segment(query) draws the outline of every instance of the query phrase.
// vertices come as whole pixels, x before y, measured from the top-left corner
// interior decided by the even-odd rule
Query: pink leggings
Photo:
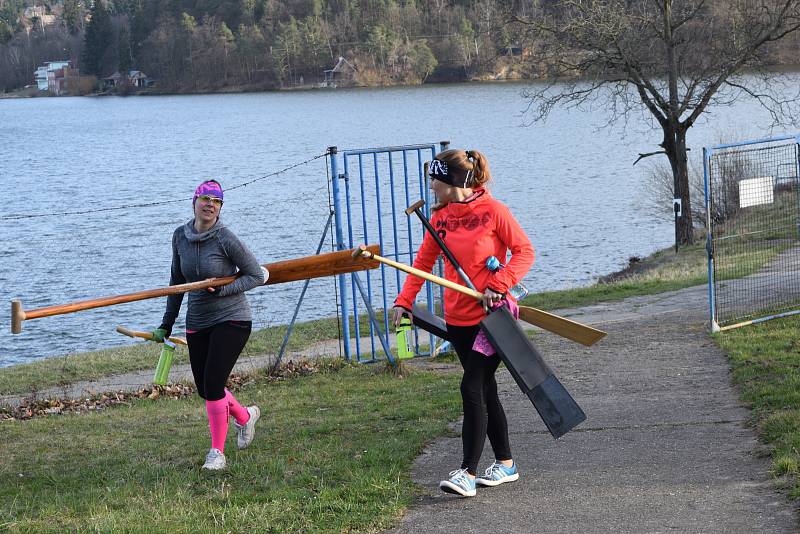
[[[242,425],[246,424],[250,416],[248,412],[226,388],[225,391],[225,398],[215,401],[205,400],[206,407],[209,423],[212,441],[212,447],[224,452],[224,447],[228,429],[228,418],[231,414],[238,424]]]

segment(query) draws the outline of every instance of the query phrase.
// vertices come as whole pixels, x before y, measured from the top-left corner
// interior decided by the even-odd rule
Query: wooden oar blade
[[[607,334],[604,332],[582,324],[535,308],[520,306],[520,319],[587,346],[592,345]],[[410,274],[476,298],[481,298],[481,293],[451,281],[413,267],[385,258],[373,253],[370,258]],[[357,256],[362,261],[367,262],[367,255],[363,254]]]
[[[276,262],[264,265],[271,273],[265,285],[276,284],[336,275],[377,268],[381,264],[373,259],[353,258],[353,249]],[[366,247],[372,254],[380,254],[380,247],[377,243]]]
[[[592,345],[607,335],[605,332],[572,320],[535,308],[524,306],[519,306],[519,315],[521,319],[529,323],[586,346]]]

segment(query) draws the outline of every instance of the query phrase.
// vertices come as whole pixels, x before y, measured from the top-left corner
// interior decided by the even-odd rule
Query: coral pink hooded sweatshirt
[[[463,202],[451,202],[441,209],[434,212],[430,222],[478,291],[482,292],[487,288],[502,294],[524,277],[534,262],[534,250],[528,238],[507,207],[492,197],[485,188],[477,188],[472,196]],[[480,302],[473,297],[445,288],[444,293],[444,316],[446,323],[458,326],[470,326],[479,323],[486,315]],[[427,231],[412,266],[430,273],[438,256],[442,253],[433,237]],[[394,304],[411,311],[414,300],[425,280],[409,274]],[[465,285],[452,265],[445,259],[445,278],[458,284]],[[490,256],[496,256],[505,267],[493,272],[486,268],[485,261]],[[511,259],[506,262],[508,251],[512,254]]]

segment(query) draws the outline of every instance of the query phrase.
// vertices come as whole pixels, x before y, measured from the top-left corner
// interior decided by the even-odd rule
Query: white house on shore
[[[68,61],[56,61],[46,62],[37,68],[34,74],[38,89],[42,91],[45,91],[49,89],[49,78],[52,79],[55,72],[66,67],[70,67],[70,62]]]

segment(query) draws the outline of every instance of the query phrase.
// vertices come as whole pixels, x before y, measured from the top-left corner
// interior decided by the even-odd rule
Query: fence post
[[[796,186],[798,190],[797,195],[798,204],[800,205],[800,133],[795,138],[796,153],[795,162],[795,176]],[[796,226],[798,238],[800,238],[800,218],[797,219]]]
[[[336,244],[337,250],[345,250],[343,238],[341,215],[341,206],[339,188],[339,180],[337,156],[338,150],[336,146],[332,146],[328,148],[330,161],[332,180],[332,192],[334,208],[335,234]],[[350,342],[349,311],[347,303],[346,282],[344,273],[338,276],[339,291],[341,298],[342,334],[345,357],[347,361],[351,361]]]
[[[706,240],[708,282],[709,286],[709,299],[710,327],[712,332],[719,332],[720,328],[716,320],[714,282],[713,261],[713,243],[711,219],[711,192],[709,182],[709,169],[710,159],[712,151],[704,147],[703,152],[704,188],[707,233]]]

